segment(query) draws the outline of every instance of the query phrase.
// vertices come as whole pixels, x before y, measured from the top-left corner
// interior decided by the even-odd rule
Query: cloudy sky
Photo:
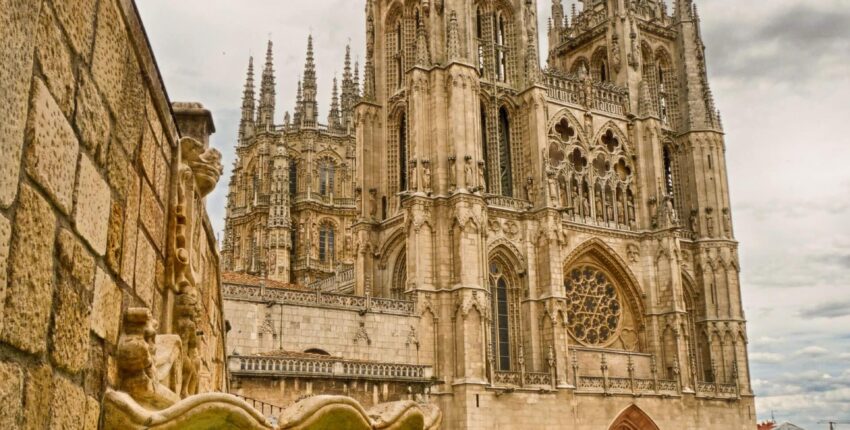
[[[759,416],[764,419],[774,412],[778,421],[790,420],[810,430],[826,427],[814,423],[823,418],[850,418],[850,139],[847,126],[850,121],[850,0],[772,0],[766,1],[698,0],[706,44],[711,84],[724,120],[736,232],[741,244],[743,294],[749,325],[753,381],[758,397]],[[227,169],[232,163],[242,87],[249,54],[255,55],[260,65],[269,36],[274,42],[279,118],[294,105],[296,79],[303,67],[307,35],[314,34],[319,78],[319,97],[324,109],[329,102],[331,79],[341,73],[345,44],[351,41],[354,56],[363,57],[363,0],[136,0],[172,100],[200,101],[213,111],[218,131],[211,140],[223,152]],[[222,228],[228,171],[208,204],[217,230]],[[542,30],[549,15],[549,0],[538,0]]]

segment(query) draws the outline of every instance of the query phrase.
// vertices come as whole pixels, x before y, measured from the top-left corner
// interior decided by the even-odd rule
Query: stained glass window
[[[567,301],[567,314],[570,331],[576,340],[588,346],[602,346],[610,342],[616,334],[623,316],[623,311],[618,291],[614,285],[603,272],[593,266],[583,266],[572,269],[565,281],[565,289]]]

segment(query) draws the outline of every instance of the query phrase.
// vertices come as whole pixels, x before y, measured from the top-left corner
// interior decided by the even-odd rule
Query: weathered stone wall
[[[178,134],[165,92],[134,7],[130,0],[0,0],[0,105],[4,114],[0,129],[0,363],[0,428],[98,428],[102,394],[117,383],[116,354],[122,311],[129,307],[147,307],[160,321],[159,331],[171,332],[169,262],[172,257],[172,217]],[[224,389],[223,344],[217,254],[208,221],[205,217],[196,252],[206,267],[199,288],[203,293],[201,391]]]
[[[431,364],[421,361],[419,355],[420,347],[416,332],[419,322],[417,317],[366,312],[361,315],[359,311],[336,309],[329,307],[314,307],[267,303],[227,298],[224,303],[225,314],[232,327],[227,336],[228,354],[251,355],[276,351],[304,352],[311,349],[320,349],[334,356],[350,359],[378,361],[388,363],[415,364]]]

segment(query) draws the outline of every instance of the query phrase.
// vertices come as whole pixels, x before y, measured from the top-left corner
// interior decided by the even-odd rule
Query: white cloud
[[[779,363],[783,361],[785,357],[781,354],[768,352],[752,352],[750,355],[750,359],[752,362],[765,363]]]
[[[829,354],[830,351],[828,349],[818,346],[808,346],[797,351],[794,355],[801,356],[810,357],[812,358],[821,357]]]

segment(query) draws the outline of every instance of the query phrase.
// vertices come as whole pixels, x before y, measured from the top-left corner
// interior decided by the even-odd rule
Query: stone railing
[[[359,362],[350,360],[309,358],[229,356],[228,367],[231,374],[246,375],[263,375],[326,378],[341,378],[375,380],[418,381],[424,382],[431,380],[433,373],[432,366],[403,364]]]
[[[548,71],[544,75],[544,80],[547,90],[547,94],[550,99],[576,105],[585,105],[587,96],[584,82],[577,75],[563,75]],[[599,82],[592,82],[591,105],[592,109],[620,116],[625,115],[629,99],[627,90],[612,84]]]
[[[493,374],[494,386],[521,387],[539,387],[543,386],[548,387],[552,387],[552,378],[550,373],[540,372],[521,372],[497,371]]]
[[[340,294],[324,293],[320,290],[310,291],[280,288],[267,288],[259,286],[224,284],[223,289],[224,298],[249,300],[270,301],[282,304],[305,306],[309,306],[399,315],[409,316],[415,314],[415,303],[411,301],[377,298]]]
[[[355,202],[354,198],[348,197],[341,197],[328,195],[324,195],[316,191],[309,192],[299,192],[294,195],[293,203],[312,202],[320,203],[326,205],[331,205],[349,208],[353,208],[355,206]]]
[[[501,196],[487,196],[486,199],[487,203],[489,206],[513,210],[523,211],[531,207],[530,203],[524,200]]]
[[[344,267],[344,266],[332,276],[312,283],[308,287],[312,290],[319,290],[328,293],[345,293],[354,282],[354,266]]]
[[[664,378],[659,374],[655,360],[651,355],[621,351],[614,351],[575,347],[570,349],[572,361],[572,369],[573,381],[578,393],[601,394],[617,394],[638,396],[643,395],[665,395],[672,396],[681,394],[681,383],[678,372],[672,372],[677,378],[672,380]],[[599,363],[589,368],[582,368],[579,362],[584,362],[586,367],[589,363]]]
[[[696,383],[697,387],[696,392],[697,396],[720,398],[737,398],[741,395],[737,384],[731,384],[707,382],[701,382]]]

